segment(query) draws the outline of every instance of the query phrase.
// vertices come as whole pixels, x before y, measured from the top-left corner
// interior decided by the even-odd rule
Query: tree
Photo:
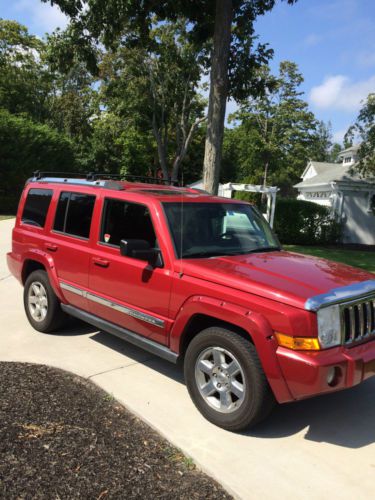
[[[334,143],[330,151],[330,156],[328,161],[333,163],[337,163],[338,161],[338,156],[342,149],[343,149],[341,145],[338,143]]]
[[[101,40],[108,48],[120,35],[124,44],[132,46],[139,42],[146,48],[151,45],[149,34],[156,22],[184,18],[189,22],[191,41],[202,48],[207,68],[211,68],[209,106],[204,170],[207,190],[217,192],[219,174],[226,102],[230,95],[235,99],[259,92],[263,86],[262,82],[255,78],[254,69],[265,63],[273,53],[264,43],[254,47],[255,36],[253,27],[255,19],[273,8],[277,0],[219,0],[213,1],[192,0],[188,2],[183,0],[146,0],[142,2],[135,0],[105,0],[91,0],[88,4],[80,0],[45,0],[57,5],[71,18],[71,31],[74,36],[76,45],[82,48],[85,53],[89,52],[91,40]],[[297,0],[284,0],[291,4]]]
[[[72,143],[67,137],[44,124],[36,123],[26,116],[17,116],[4,109],[0,109],[0,185],[5,194],[19,196],[25,181],[35,169],[59,171],[63,170],[70,171],[74,170],[74,147]]]
[[[88,145],[87,163],[89,171],[94,169],[100,172],[145,175],[149,173],[154,174],[156,172],[149,172],[153,164],[155,147],[151,133],[144,132],[130,125],[124,126],[124,120],[115,114],[108,111],[104,111],[93,121],[92,128],[92,133]]]
[[[104,82],[101,91],[106,107],[113,113],[122,117],[125,128],[131,126],[133,131],[149,130],[152,134],[156,145],[162,174],[165,179],[171,178],[175,182],[178,178],[179,170],[199,126],[205,119],[204,112],[204,101],[197,92],[200,76],[200,56],[187,38],[187,22],[180,21],[175,23],[168,22],[159,25],[150,31],[150,38],[154,41],[153,49],[146,50],[141,47],[128,47],[120,46],[105,55],[99,69]]]
[[[263,67],[261,77],[268,85],[269,90],[262,96],[245,100],[234,117],[241,121],[241,140],[246,152],[240,160],[242,167],[242,175],[246,177],[251,176],[265,186],[269,182],[271,173],[272,182],[287,187],[297,180],[316,142],[315,137],[317,122],[312,112],[308,110],[308,105],[301,97],[303,93],[299,89],[303,79],[296,64],[288,61],[282,61],[280,65],[278,77],[271,75],[268,67]]]
[[[332,141],[332,127],[329,121],[327,125],[322,121],[318,121],[317,123],[315,132],[313,136],[313,142],[311,150],[311,159],[321,162],[331,162],[331,153],[333,144]]]
[[[94,88],[96,82],[83,62],[79,60],[76,53],[71,54],[65,49],[70,40],[67,33],[58,29],[55,33],[47,36],[45,56],[45,63],[53,81],[53,91],[50,106],[50,123],[59,130],[81,144],[85,142],[91,133],[91,119],[99,113],[99,106],[97,92]]]
[[[375,93],[370,93],[363,105],[359,113],[356,121],[348,130],[345,136],[344,141],[352,145],[355,139],[362,141],[358,151],[359,161],[354,169],[364,176],[375,176]]]
[[[48,72],[43,63],[43,57],[45,49],[45,43],[29,33],[26,27],[14,21],[0,19],[0,107],[7,109],[12,113],[25,113],[40,121],[44,120],[48,115],[48,102],[51,90],[51,80]]]

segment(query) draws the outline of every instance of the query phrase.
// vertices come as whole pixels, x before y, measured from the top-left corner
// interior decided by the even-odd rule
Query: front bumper
[[[315,352],[293,351],[279,346],[276,352],[280,366],[289,389],[295,400],[306,398],[352,387],[375,375],[375,338],[363,344],[348,349],[342,346]],[[336,375],[333,383],[329,384],[327,380],[334,366]]]

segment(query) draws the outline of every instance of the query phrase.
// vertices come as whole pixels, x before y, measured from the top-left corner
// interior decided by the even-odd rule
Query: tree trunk
[[[215,23],[213,44],[211,60],[210,87],[207,130],[204,159],[203,174],[204,189],[213,194],[217,194],[218,190],[221,161],[225,114],[228,91],[228,64],[231,36],[231,26],[233,13],[232,0],[216,0]]]

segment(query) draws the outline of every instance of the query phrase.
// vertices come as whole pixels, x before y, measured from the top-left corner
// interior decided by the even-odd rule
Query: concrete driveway
[[[54,335],[40,334],[30,327],[23,312],[22,288],[9,273],[4,259],[10,245],[11,231],[14,220],[0,221],[0,360],[43,363],[67,370],[88,378],[107,391],[195,460],[202,469],[222,483],[233,494],[242,499],[308,498],[367,499],[374,498],[375,490],[375,378],[354,389],[333,395],[279,407],[267,421],[255,430],[241,435],[227,432],[208,423],[198,412],[190,400],[178,368],[104,333],[96,331],[91,327],[80,324]]]

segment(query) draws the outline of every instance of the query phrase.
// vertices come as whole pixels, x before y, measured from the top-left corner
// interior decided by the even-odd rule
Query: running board
[[[61,307],[64,312],[68,314],[92,325],[102,330],[112,334],[142,349],[160,357],[168,361],[177,364],[179,355],[166,347],[126,329],[109,322],[87,312],[81,310],[73,306],[61,304]]]

